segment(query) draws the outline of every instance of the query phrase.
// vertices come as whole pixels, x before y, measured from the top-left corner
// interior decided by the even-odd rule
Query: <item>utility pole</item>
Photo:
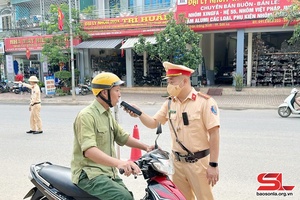
[[[72,19],[71,4],[71,0],[69,0],[69,14],[70,34],[69,32],[70,36],[70,42],[71,58],[71,66],[72,82],[72,99],[74,102],[76,98],[75,93],[75,81],[74,64],[74,55],[73,50],[74,52],[73,45],[73,32]]]

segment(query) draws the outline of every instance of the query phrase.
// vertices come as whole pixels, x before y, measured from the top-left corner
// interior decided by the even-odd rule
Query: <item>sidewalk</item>
[[[237,92],[231,87],[223,88],[222,96],[211,96],[216,100],[218,104],[221,109],[277,109],[277,108],[289,94],[291,89],[290,87],[280,88],[271,88],[267,87],[257,88],[243,88],[243,91]],[[154,87],[140,87],[138,88],[122,88],[122,99],[130,103],[134,103],[138,105],[147,104],[162,104],[166,97],[162,97],[166,94],[166,88],[162,87],[152,88]],[[86,105],[94,100],[94,96],[91,94],[83,96],[77,94],[73,100],[72,95],[47,97],[42,93],[42,104],[82,105]],[[11,104],[29,104],[30,94],[22,94],[6,93],[0,93],[0,103]],[[206,93],[209,88],[200,88],[200,92]]]

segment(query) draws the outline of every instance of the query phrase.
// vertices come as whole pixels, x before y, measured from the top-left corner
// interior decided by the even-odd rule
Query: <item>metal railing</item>
[[[114,18],[130,16],[136,16],[148,14],[154,14],[166,12],[175,11],[175,8],[176,0],[171,0],[170,2],[166,3],[161,3],[150,5],[133,6],[116,8],[108,9],[96,9],[91,12],[93,13],[87,13],[81,12],[80,15],[80,19],[91,19],[91,20],[107,18]]]
[[[23,30],[36,30],[40,29],[40,25],[42,22],[46,22],[49,15],[50,4],[55,4],[66,3],[68,0],[54,0],[50,1],[44,0],[31,0],[33,1],[23,3],[13,4],[10,6],[11,12],[12,29]],[[105,9],[95,9],[89,14],[81,12],[80,15],[80,19],[89,19],[96,20],[94,19],[113,18],[131,16],[137,16],[147,14],[154,14],[166,12],[174,11],[176,2],[176,0],[172,0],[166,3],[161,3],[150,5],[144,5],[132,7],[123,5],[119,8]],[[77,0],[71,0],[72,4],[76,6],[78,4]]]

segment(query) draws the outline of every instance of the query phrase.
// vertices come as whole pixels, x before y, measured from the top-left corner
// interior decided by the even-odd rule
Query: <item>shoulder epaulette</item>
[[[203,92],[198,92],[198,95],[206,99],[212,98],[210,97],[212,96],[202,93]]]

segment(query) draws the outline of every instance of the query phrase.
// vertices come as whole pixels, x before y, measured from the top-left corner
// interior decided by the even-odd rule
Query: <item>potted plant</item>
[[[39,81],[37,84],[39,85],[40,89],[41,92],[44,93],[45,93],[45,84],[43,82]]]
[[[61,71],[55,72],[55,77],[62,81],[63,81],[64,86],[61,88],[63,92],[68,93],[70,92],[71,88],[71,79],[72,75],[71,72],[63,70]]]
[[[235,83],[235,87],[236,91],[242,91],[243,85],[243,76],[240,74],[235,73],[233,76]]]

